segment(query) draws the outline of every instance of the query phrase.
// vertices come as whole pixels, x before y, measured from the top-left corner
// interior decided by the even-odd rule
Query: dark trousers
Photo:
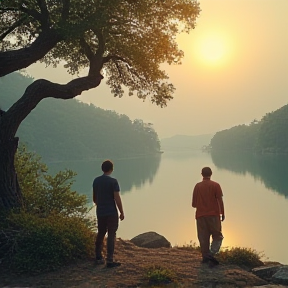
[[[198,237],[200,244],[202,256],[203,258],[216,253],[219,252],[222,242],[223,238],[224,238],[221,231],[221,221],[219,216],[205,216],[197,218],[196,223],[197,221],[197,229]],[[210,238],[212,235],[212,239],[211,248],[210,247]]]
[[[114,246],[115,248],[116,233],[118,226],[119,220],[118,215],[111,215],[107,216],[97,217],[98,227],[98,232],[96,238],[95,245],[95,249],[96,259],[102,259],[102,254],[103,242],[106,232],[108,232],[107,243],[107,254],[106,261],[109,262],[113,262]]]

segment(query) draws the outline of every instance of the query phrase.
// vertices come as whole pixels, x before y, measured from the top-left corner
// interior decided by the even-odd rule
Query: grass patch
[[[149,266],[146,270],[146,273],[145,278],[148,279],[149,284],[152,285],[169,284],[167,283],[175,282],[176,280],[176,274],[170,269],[169,268],[158,265],[151,265],[153,266]]]

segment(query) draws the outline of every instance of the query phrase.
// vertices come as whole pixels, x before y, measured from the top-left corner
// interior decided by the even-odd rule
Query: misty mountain
[[[199,150],[205,145],[209,145],[210,141],[213,136],[213,134],[205,134],[201,135],[175,135],[171,137],[161,139],[161,146],[164,151],[167,150],[180,150],[178,149],[185,150]]]
[[[121,158],[159,153],[160,149],[160,142],[158,136],[151,123],[146,124],[140,119],[131,121],[128,116],[114,112],[116,111],[105,110],[92,105],[85,104],[75,99],[66,100],[49,98],[41,101],[37,107],[27,116],[20,126],[16,136],[20,137],[20,143],[25,143],[29,149],[36,152],[46,161],[80,160],[84,160],[100,158]],[[5,111],[16,101],[22,96],[27,86],[32,83],[33,79],[22,75],[18,73],[13,73],[0,79],[0,108]]]

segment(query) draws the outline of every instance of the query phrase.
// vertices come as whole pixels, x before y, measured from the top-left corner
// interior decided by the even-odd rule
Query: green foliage
[[[284,153],[288,153],[288,132],[286,128],[288,124],[288,105],[286,105],[281,108],[273,112],[267,114],[261,119],[262,124],[259,132],[258,141],[258,145],[262,152],[267,152],[278,153],[276,152]]]
[[[175,89],[172,84],[166,82],[168,76],[160,67],[163,62],[180,64],[184,53],[178,47],[176,40],[176,34],[183,32],[188,32],[195,27],[195,22],[200,12],[199,3],[195,0],[188,1],[184,0],[156,1],[152,0],[140,1],[123,0],[103,1],[98,0],[44,1],[1,0],[0,5],[0,40],[0,47],[1,51],[12,50],[30,45],[41,32],[47,33],[48,27],[59,39],[48,53],[42,59],[46,64],[55,66],[64,61],[69,72],[73,74],[90,65],[91,55],[101,54],[105,76],[113,94],[121,97],[124,93],[123,85],[127,87],[130,95],[137,91],[137,96],[141,99],[148,97],[158,105],[165,106],[167,101],[171,99]]]
[[[264,265],[264,264],[261,260],[261,259],[264,255],[260,253],[253,249],[249,248],[235,247],[230,248],[232,249],[225,248],[227,249],[221,249],[221,251],[217,255],[217,259],[218,259],[223,263],[230,264],[234,264],[250,269]]]
[[[9,260],[11,268],[18,272],[38,272],[56,269],[62,265],[79,258],[83,258],[89,256],[93,250],[94,241],[93,240],[93,233],[82,219],[75,217],[66,217],[60,214],[52,214],[44,218],[23,211],[19,213],[11,213],[6,219],[6,229],[0,230],[7,232],[11,235],[8,243],[5,244],[6,251],[0,251],[6,254],[5,257]]]
[[[174,272],[170,269],[159,265],[152,265],[146,269],[146,273],[145,276],[148,280],[150,285],[151,284],[154,285],[161,284],[165,284],[173,282],[176,280],[176,276]]]
[[[47,173],[48,169],[46,165],[40,162],[40,157],[34,153],[27,151],[27,149],[24,145],[20,145],[15,160],[15,166],[22,191],[24,200],[24,205],[23,209],[29,213],[41,215],[41,217],[45,217],[51,214],[60,214],[64,216],[76,216],[81,218],[85,218],[89,210],[87,203],[87,199],[85,195],[80,195],[75,192],[70,190],[73,183],[73,177],[77,174],[71,170],[59,171],[56,175],[52,176]]]
[[[224,130],[217,132],[211,140],[210,144],[213,150],[239,150],[266,153],[288,153],[288,131],[286,128],[288,124],[288,105],[286,105],[281,108],[262,117],[261,121],[254,120],[248,125],[240,125]]]
[[[40,158],[34,153],[27,151],[26,147],[20,146],[16,156],[16,168],[23,194],[24,202],[24,206],[20,211],[12,210],[6,215],[1,215],[0,228],[0,258],[6,263],[5,265],[14,269],[18,272],[36,272],[52,270],[64,264],[79,258],[87,257],[92,253],[94,244],[95,224],[87,215],[89,209],[86,196],[80,195],[73,191],[71,191],[72,179],[76,173],[69,171],[60,171],[54,177],[48,174],[46,165],[40,162]]]
[[[211,146],[213,150],[244,150],[253,151],[256,147],[256,142],[260,125],[261,124],[251,124],[249,125],[240,125],[221,131],[217,132],[211,140]]]

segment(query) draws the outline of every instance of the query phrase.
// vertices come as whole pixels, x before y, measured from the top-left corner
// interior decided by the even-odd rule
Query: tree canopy
[[[28,1],[20,0],[2,0],[0,4],[1,17],[0,24],[1,53],[0,58],[0,76],[26,67],[39,60],[55,67],[64,61],[68,72],[74,74],[85,68],[89,68],[89,75],[97,77],[103,66],[103,73],[112,92],[116,96],[122,96],[124,92],[123,86],[128,87],[130,95],[136,92],[138,97],[145,99],[148,95],[157,105],[164,106],[171,99],[174,88],[172,84],[167,82],[168,76],[160,67],[161,63],[180,63],[183,53],[178,47],[175,36],[182,31],[188,32],[195,27],[195,22],[199,12],[199,6],[197,1],[177,0],[150,0],[146,1],[136,0],[66,0],[58,1],[32,0]],[[13,56],[13,64],[7,55]]]

